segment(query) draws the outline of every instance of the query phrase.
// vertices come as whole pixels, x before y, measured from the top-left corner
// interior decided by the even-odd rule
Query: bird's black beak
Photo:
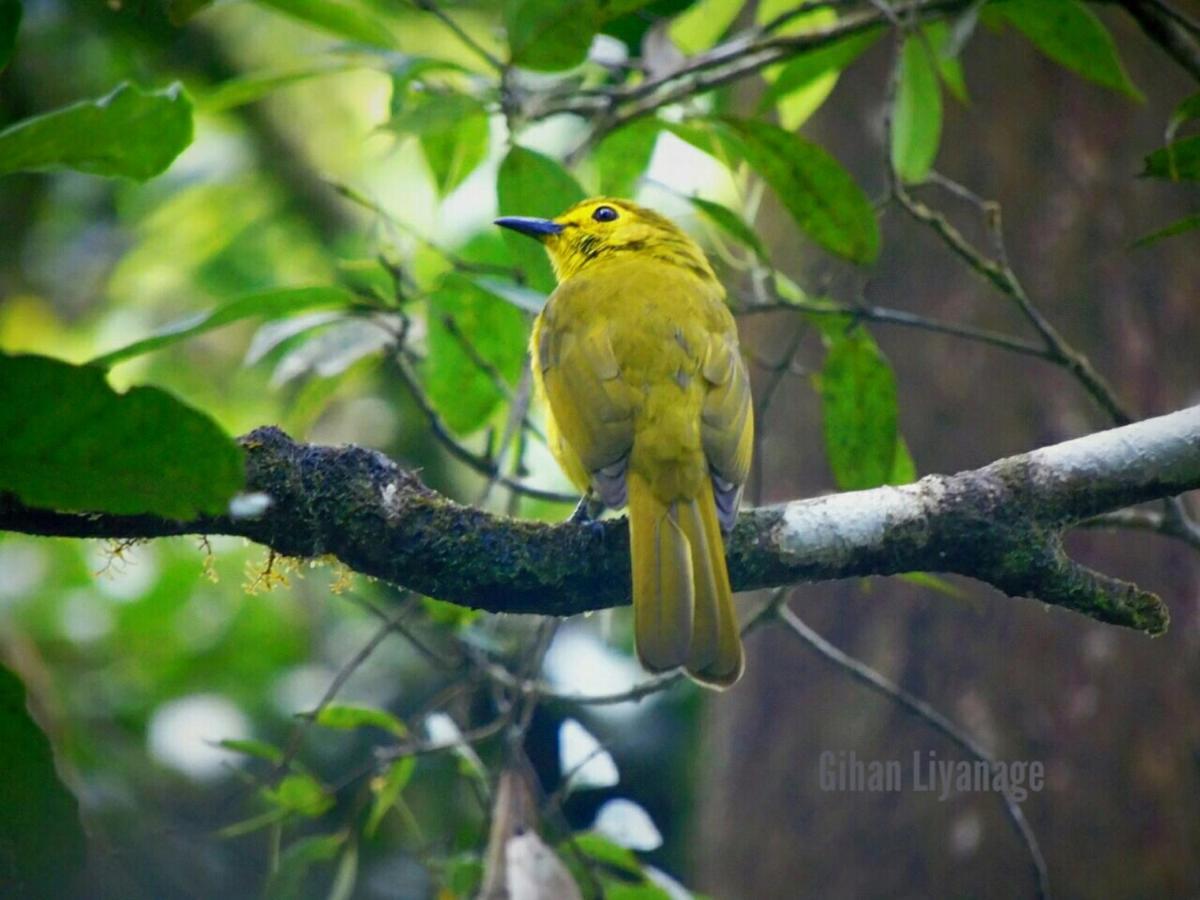
[[[529,217],[513,216],[496,219],[494,224],[504,227],[535,238],[539,240],[551,235],[556,235],[562,232],[563,226],[549,219]]]

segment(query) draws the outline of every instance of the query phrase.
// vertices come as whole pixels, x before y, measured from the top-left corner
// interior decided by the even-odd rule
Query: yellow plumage
[[[737,348],[736,325],[724,302],[724,292],[700,248],[668,219],[627,201],[598,197],[578,204],[553,220],[507,218],[498,223],[541,239],[549,254],[560,284],[535,322],[531,344],[535,385],[548,406],[547,428],[550,448],[571,480],[582,490],[594,489],[607,506],[629,506],[635,632],[638,656],[652,672],[684,666],[692,677],[710,686],[729,687],[742,673],[743,657],[726,566],[722,531],[732,527],[749,467],[754,432],[748,378]]]

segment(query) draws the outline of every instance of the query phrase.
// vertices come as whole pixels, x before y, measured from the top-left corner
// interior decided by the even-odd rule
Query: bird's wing
[[[604,503],[612,507],[624,506],[626,500],[625,471],[634,436],[634,398],[631,387],[620,378],[621,371],[614,353],[607,324],[598,320],[564,326],[551,316],[544,316],[538,338],[537,354],[547,400],[559,431],[592,478]]]
[[[718,515],[723,529],[729,532],[735,522],[743,488],[748,478],[752,453],[754,421],[748,374],[738,349],[736,332],[730,316],[728,328],[710,334],[702,370],[708,389],[702,409],[701,440],[711,470]]]

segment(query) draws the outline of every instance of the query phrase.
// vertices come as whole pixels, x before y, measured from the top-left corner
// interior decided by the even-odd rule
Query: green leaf
[[[596,862],[600,863],[615,871],[640,879],[644,874],[642,863],[632,851],[617,844],[608,838],[595,831],[588,831],[575,835],[571,842],[577,850]],[[564,843],[560,849],[564,856],[570,857],[569,843]]]
[[[283,758],[283,752],[276,747],[263,741],[252,739],[224,739],[219,742],[219,746],[237,753],[262,759],[274,763],[279,763]]]
[[[474,897],[482,880],[483,874],[483,863],[476,854],[468,852],[462,852],[451,857],[444,862],[443,877],[445,885],[453,892],[454,897]]]
[[[1049,58],[1089,80],[1140,101],[1144,100],[1142,93],[1131,81],[1118,55],[1115,42],[1099,18],[1079,0],[1003,0],[989,7],[1020,31]]]
[[[1200,136],[1193,136],[1170,144],[1155,151],[1146,157],[1143,176],[1175,181],[1188,180],[1200,180]]]
[[[797,223],[814,241],[831,252],[857,263],[870,263],[878,256],[880,239],[878,223],[871,203],[854,180],[836,160],[820,147],[769,123],[745,119],[723,118],[718,120],[721,136],[732,139],[731,156],[742,156],[773,190]]]
[[[824,433],[827,456],[836,483],[842,490],[860,490],[889,483],[895,467],[897,438],[897,399],[894,378],[890,365],[869,334],[861,329],[854,329],[833,342],[829,348],[820,378]]]
[[[786,129],[793,130],[799,127],[808,116],[803,113],[808,106],[810,116],[834,87],[838,74],[875,43],[884,32],[880,27],[844,37],[824,46],[805,52],[787,63],[768,71],[777,73],[760,99],[759,111],[775,106],[780,108],[781,121]],[[791,94],[801,93],[803,104],[790,100]]]
[[[333,795],[312,776],[305,774],[289,774],[282,779],[276,787],[263,788],[262,795],[267,801],[279,809],[309,818],[317,818],[330,809],[334,803]]]
[[[674,44],[686,54],[695,54],[712,47],[734,22],[743,5],[743,0],[699,0],[672,21],[668,28],[668,34]]]
[[[355,42],[385,49],[397,49],[397,43],[394,36],[385,24],[358,4],[341,0],[256,0],[260,4],[329,33]]]
[[[480,288],[523,311],[534,314],[539,313],[548,299],[546,295],[518,284],[487,276],[471,276],[473,282]]]
[[[343,851],[327,896],[327,900],[351,900],[358,875],[359,857],[357,842],[350,842]]]
[[[14,492],[28,505],[64,511],[89,511],[122,514],[150,513],[186,521],[201,513],[219,514],[244,483],[242,451],[210,418],[155,387],[137,387],[118,395],[107,383],[102,368],[75,365],[40,356],[8,356],[0,353],[0,480],[0,489]]]
[[[410,781],[416,766],[416,758],[410,756],[397,759],[389,767],[387,775],[371,785],[375,795],[365,828],[365,834],[369,837],[374,836],[383,818],[396,803],[401,793]]]
[[[351,730],[370,726],[386,731],[397,737],[404,737],[409,732],[404,723],[386,710],[358,705],[344,704],[328,704],[319,711],[315,720],[317,724],[327,728],[342,730]]]
[[[944,21],[936,21],[924,26],[921,30],[933,51],[939,76],[954,97],[964,105],[969,103],[969,95],[961,63],[957,55],[955,37],[948,23]]]
[[[945,579],[930,573],[922,572],[909,572],[900,574],[897,577],[912,584],[926,588],[956,599],[964,599],[967,595],[952,583]]]
[[[489,144],[488,114],[485,106],[473,97],[458,93],[409,90],[406,86],[411,76],[405,75],[403,80],[396,75],[392,99],[392,115],[386,126],[391,131],[419,136],[424,156],[440,195],[445,196],[462,182],[487,156]]]
[[[507,0],[504,7],[504,17],[510,52],[510,61],[515,65],[535,70],[552,71],[572,68],[584,62],[594,34],[599,26],[596,14],[596,4],[590,0],[579,2],[555,2],[551,0]]]
[[[255,72],[221,81],[199,100],[197,104],[202,111],[211,114],[222,112],[255,102],[277,90],[312,78],[349,71],[354,67],[347,63],[336,63],[324,62],[316,64],[278,71],[267,71]]]
[[[154,334],[91,360],[89,364],[108,368],[133,357],[148,353],[237,321],[257,317],[269,320],[283,318],[298,312],[319,308],[347,308],[355,302],[355,296],[343,288],[331,285],[277,289],[243,296],[215,309],[193,315],[167,326]]]
[[[501,215],[554,217],[585,197],[583,191],[572,177],[557,161],[534,151],[515,145],[501,163],[497,178],[498,209]],[[555,279],[544,250],[535,239],[504,229],[503,236],[514,262],[524,273],[527,285],[548,295],[555,288]]]
[[[591,155],[599,176],[599,194],[619,198],[633,195],[638,180],[649,165],[662,125],[654,118],[641,118],[610,133],[597,146]]]
[[[22,5],[20,0],[0,0],[0,71],[6,67],[13,53],[22,16]]]
[[[311,895],[305,889],[311,866],[334,859],[348,839],[345,831],[333,834],[308,836],[294,842],[280,855],[278,867],[272,874],[264,893],[266,900],[297,900]]]
[[[1132,248],[1139,248],[1151,245],[1166,238],[1170,237],[1200,228],[1200,213],[1195,213],[1184,217],[1171,224],[1142,237],[1133,243]]]
[[[78,103],[38,116],[22,120],[0,133],[0,175],[18,171],[34,171],[66,168],[104,176],[121,176],[144,181],[163,172],[193,140],[192,104],[178,83],[158,91],[148,92],[125,82],[104,98]]]
[[[614,879],[604,879],[604,900],[672,900],[672,895],[663,888],[648,881],[636,884],[632,884]]]
[[[167,0],[166,4],[167,8],[169,21],[174,25],[179,26],[184,24],[191,18],[206,7],[212,4],[215,0]]]
[[[839,74],[837,70],[826,68],[803,84],[794,86],[776,101],[779,122],[786,130],[793,131],[800,127],[825,101],[836,85]],[[836,10],[829,8],[820,8],[795,15],[772,33],[779,36],[795,35],[819,31],[837,24]],[[795,8],[795,0],[760,0],[755,11],[755,24],[763,25],[774,20],[781,14]],[[774,65],[763,70],[763,78],[769,84],[775,81],[786,67],[782,65]]]
[[[1172,142],[1179,129],[1185,124],[1194,120],[1200,119],[1200,92],[1182,101],[1172,114],[1167,127],[1166,138],[1168,143]]]
[[[898,434],[895,444],[895,452],[891,471],[886,483],[892,485],[900,485],[912,483],[917,480],[917,470],[906,441],[903,436]]]
[[[753,228],[736,212],[721,204],[698,197],[688,197],[689,202],[707,218],[738,242],[752,251],[763,263],[768,261],[766,250]]]
[[[76,896],[83,886],[79,883],[86,861],[86,847],[76,799],[59,780],[50,743],[27,711],[24,687],[16,675],[0,666],[0,763],[3,773],[3,801],[0,810],[0,893],[16,898]]]
[[[893,113],[891,154],[892,164],[903,181],[918,184],[926,179],[936,157],[940,141],[942,118],[942,101],[938,76],[926,42],[915,36],[905,39],[902,51],[898,86]]]
[[[647,4],[650,0],[505,0],[504,16],[510,51],[510,60],[515,65],[540,71],[554,71],[571,68],[580,64],[585,60],[594,36],[605,23],[625,15]]]
[[[457,273],[447,275],[429,299],[428,334],[428,354],[423,367],[424,381],[430,400],[450,428],[462,435],[480,428],[505,396],[494,379],[493,373],[509,385],[516,384],[524,360],[527,331],[525,314]]]

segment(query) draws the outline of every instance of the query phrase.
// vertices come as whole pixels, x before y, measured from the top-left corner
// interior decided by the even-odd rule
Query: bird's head
[[[579,202],[555,218],[504,217],[496,220],[496,224],[535,238],[545,246],[559,282],[602,262],[635,256],[646,259],[652,259],[689,268],[701,279],[715,281],[715,276],[703,252],[698,245],[670,220],[654,211],[622,199],[599,197]]]

